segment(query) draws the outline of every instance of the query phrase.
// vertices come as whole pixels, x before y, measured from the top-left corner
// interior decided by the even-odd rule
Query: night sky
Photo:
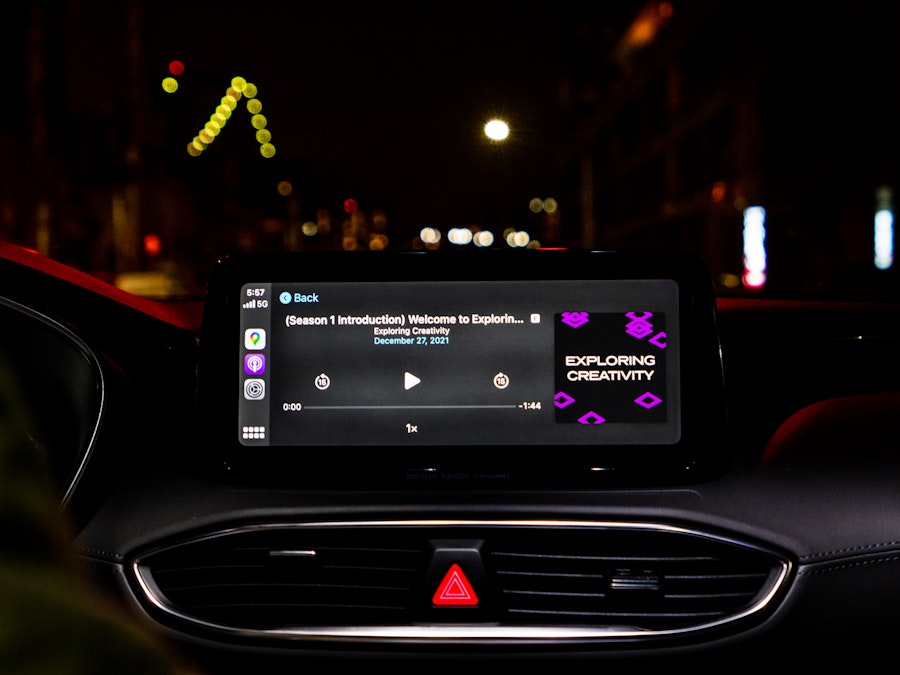
[[[129,60],[126,4],[83,0],[73,3],[65,39],[71,87],[68,103],[83,114],[115,107],[124,95],[143,97],[151,113],[144,134],[153,134],[153,153],[183,155],[185,146],[206,120],[233,76],[240,75],[257,84],[277,152],[277,170],[268,165],[265,170],[293,175],[309,192],[345,194],[394,211],[430,209],[457,218],[481,216],[486,208],[507,209],[513,199],[524,206],[527,195],[547,197],[553,189],[550,172],[558,128],[556,121],[562,62],[572,29],[571,10],[554,3],[390,3],[340,2],[322,3],[144,2],[137,12],[140,59]],[[233,130],[231,122],[207,153],[220,159],[248,145],[249,125]],[[482,135],[483,124],[493,115],[503,115],[512,125],[512,138],[502,147],[490,144]],[[185,66],[177,94],[162,94],[160,84],[172,59],[181,60]]]

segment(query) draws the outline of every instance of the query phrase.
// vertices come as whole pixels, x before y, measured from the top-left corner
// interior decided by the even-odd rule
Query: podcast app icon
[[[265,348],[266,344],[266,331],[261,328],[250,328],[245,331],[245,348],[249,350],[261,350]]]
[[[254,354],[246,354],[244,358],[244,366],[245,374],[250,375],[260,375],[265,373],[266,365],[265,356],[261,354],[252,353]]]

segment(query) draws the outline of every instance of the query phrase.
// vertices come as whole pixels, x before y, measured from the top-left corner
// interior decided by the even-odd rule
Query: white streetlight
[[[497,142],[505,140],[509,135],[509,127],[507,123],[499,119],[492,119],[485,124],[484,131],[485,135],[490,139]]]

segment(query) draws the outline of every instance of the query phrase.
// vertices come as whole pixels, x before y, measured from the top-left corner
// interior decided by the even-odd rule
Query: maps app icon
[[[261,328],[250,328],[245,331],[245,348],[249,350],[261,350],[265,348],[266,344],[266,331]]]

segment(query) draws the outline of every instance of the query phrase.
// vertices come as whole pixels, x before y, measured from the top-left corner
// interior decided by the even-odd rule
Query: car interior
[[[900,400],[894,377],[900,327],[898,305],[716,300],[700,259],[684,253],[556,250],[462,254],[395,252],[251,254],[221,260],[203,303],[182,309],[128,295],[28,251],[3,248],[4,301],[5,369],[27,433],[73,529],[72,546],[85,573],[137,617],[206,665],[302,658],[466,659],[665,658],[765,654],[758,645],[804,645],[820,654],[846,653],[888,638],[896,625],[898,500],[895,425]]]
[[[243,6],[226,2],[196,23],[176,23],[177,4],[130,2],[106,14],[91,1],[16,9],[32,95],[29,172],[0,159],[0,673],[167,673],[191,675],[345,666],[405,670],[476,666],[660,669],[674,667],[874,667],[893,656],[900,619],[900,315],[890,188],[896,177],[896,123],[885,109],[862,106],[864,83],[896,86],[896,60],[881,60],[900,19],[892,3],[764,9],[752,3],[568,3],[539,29],[527,11],[489,2],[488,27],[511,26],[539,54],[564,60],[574,83],[553,160],[520,116],[540,159],[496,139],[470,154],[452,133],[427,161],[412,161],[377,113],[375,99],[431,112],[407,138],[418,151],[462,118],[455,101],[514,88],[511,73],[480,89],[465,78],[447,80],[427,57],[426,43],[462,45],[448,63],[474,65],[483,34],[434,28],[466,26],[474,4],[449,17],[352,2],[338,9],[309,8],[301,30],[285,18],[219,52],[206,50],[207,27],[234,26]],[[43,66],[81,68],[111,45],[153,74],[117,80],[94,101],[71,80],[39,107]],[[542,174],[562,176],[558,198],[520,200],[522,228],[504,228],[505,201],[485,198],[504,175],[518,200]],[[310,41],[254,83],[229,68],[282,52],[285,29]],[[383,64],[392,66],[380,100],[361,82],[368,103],[352,107],[337,95],[354,89],[342,73],[372,77]],[[423,183],[437,167],[451,171],[442,188],[467,185],[472,201],[454,198],[443,215]],[[348,178],[369,168],[373,193],[393,194],[390,222]],[[335,44],[334,21],[346,41],[324,61],[355,65],[324,84],[326,65],[305,58]],[[131,40],[82,43],[86,29],[121,24]],[[189,139],[223,82],[231,85],[204,131]],[[386,48],[397,27],[416,37],[400,58]],[[300,83],[283,102],[274,83]],[[107,57],[97,83],[122,64]],[[26,119],[9,105],[7,129]],[[356,50],[363,35],[385,50]]]

